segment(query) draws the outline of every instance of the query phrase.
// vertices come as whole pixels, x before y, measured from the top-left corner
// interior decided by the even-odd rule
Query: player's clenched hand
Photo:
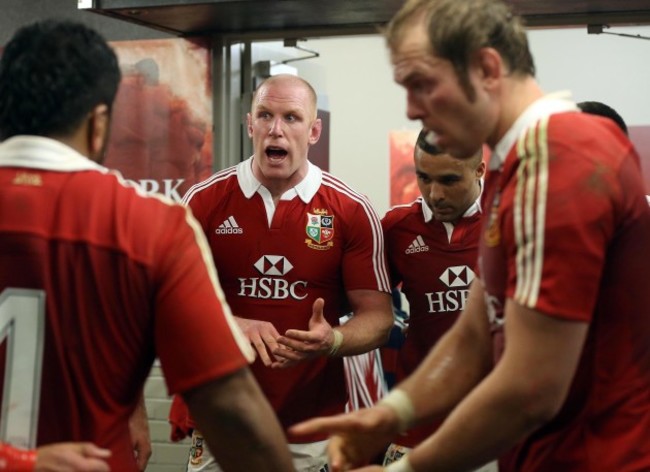
[[[277,349],[277,340],[279,334],[274,326],[269,322],[238,317],[235,317],[240,327],[249,341],[256,351],[265,366],[271,366],[275,361],[271,357],[271,353]]]
[[[399,419],[394,410],[386,406],[376,406],[368,409],[363,409],[350,413],[327,417],[315,418],[292,426],[289,430],[291,434],[300,435],[305,435],[317,433],[328,433],[332,435],[328,446],[328,450],[331,472],[337,472],[348,471],[366,464],[374,457],[388,446],[399,430]]]
[[[110,450],[100,448],[90,443],[56,443],[56,444],[38,447],[34,472],[109,472],[110,468],[105,461],[111,454]]]
[[[276,358],[282,358],[289,362],[291,365],[302,360],[329,354],[335,339],[332,326],[328,323],[323,314],[324,302],[323,298],[317,298],[313,304],[312,313],[308,326],[308,331],[294,329],[290,329],[285,332],[284,336],[280,336],[277,340],[278,346],[273,352]]]
[[[141,471],[145,471],[149,460],[152,454],[152,447],[147,414],[144,402],[144,397],[141,396],[137,406],[129,420],[129,430],[138,469]]]

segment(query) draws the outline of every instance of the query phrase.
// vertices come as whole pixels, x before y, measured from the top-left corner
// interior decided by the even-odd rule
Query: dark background
[[[174,37],[169,34],[158,30],[122,21],[91,12],[77,9],[77,0],[0,0],[0,46],[5,45],[20,26],[39,20],[53,17],[70,19],[82,22],[96,29],[109,41],[116,41],[134,39],[153,39]]]

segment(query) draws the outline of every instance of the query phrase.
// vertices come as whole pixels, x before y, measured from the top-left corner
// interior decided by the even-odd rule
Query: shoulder
[[[628,154],[631,147],[629,140],[612,120],[599,116],[577,112],[554,113],[545,121],[543,120],[537,123],[534,136],[528,133],[529,144],[525,145],[529,153],[541,153],[546,152],[555,159],[568,160],[570,165],[593,164],[602,160],[615,161]],[[532,141],[533,136],[537,139]]]
[[[422,198],[418,198],[410,203],[393,206],[388,210],[382,219],[382,226],[385,232],[403,224],[407,224],[411,222],[413,218],[421,217],[422,213]]]
[[[321,186],[324,192],[335,195],[344,200],[349,200],[358,203],[370,203],[367,197],[354,189],[340,179],[325,171],[322,171],[322,179]]]
[[[188,208],[160,194],[144,192],[138,184],[127,181],[117,172],[102,173],[90,171],[77,174],[81,181],[74,188],[84,187],[91,190],[83,194],[74,191],[66,193],[66,199],[70,199],[66,205],[74,206],[80,214],[88,215],[93,221],[88,226],[87,234],[95,243],[121,251],[142,262],[150,263],[168,248],[178,248],[181,241],[191,241],[195,228]]]
[[[206,194],[211,196],[216,193],[223,192],[232,185],[237,184],[237,166],[233,166],[217,172],[205,180],[194,185],[186,192],[182,200],[185,205],[195,198]]]
[[[185,220],[188,211],[185,206],[157,192],[147,193],[136,183],[126,180],[118,173],[111,172],[105,175],[111,180],[116,192],[115,205],[124,212],[128,212],[132,220],[132,224],[151,224],[153,216],[159,216],[166,215],[166,219],[173,218]],[[141,217],[150,216],[146,219]]]
[[[368,217],[378,221],[379,218],[370,200],[363,194],[355,190],[347,184],[338,178],[327,172],[323,171],[322,176],[321,186],[318,192],[322,198],[325,198],[331,204],[337,206],[345,213],[353,213],[359,211],[365,213]]]

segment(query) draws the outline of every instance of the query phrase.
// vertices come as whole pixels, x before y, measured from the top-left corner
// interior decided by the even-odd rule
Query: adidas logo
[[[223,223],[221,223],[215,231],[216,234],[243,234],[243,230],[237,223],[233,216],[228,217]]]
[[[418,235],[409,246],[405,251],[406,254],[411,254],[429,251],[429,247],[425,243],[421,235]]]

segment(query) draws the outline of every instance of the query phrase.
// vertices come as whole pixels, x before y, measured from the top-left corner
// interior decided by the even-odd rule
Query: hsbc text
[[[265,299],[270,299],[281,300],[289,298],[297,300],[303,300],[308,296],[306,291],[307,285],[307,281],[297,281],[292,283],[280,278],[263,277],[259,278],[255,277],[253,278],[239,278],[240,288],[238,296]]]

